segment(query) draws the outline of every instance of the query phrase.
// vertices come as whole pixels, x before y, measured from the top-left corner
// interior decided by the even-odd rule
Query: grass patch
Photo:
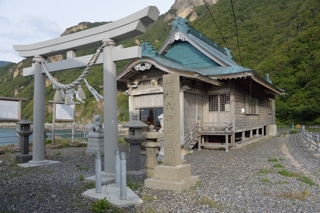
[[[91,182],[86,182],[84,187],[85,191],[87,189],[95,188],[95,182],[93,182],[89,181]]]
[[[80,174],[79,179],[79,181],[84,181],[84,175],[82,174]]]
[[[289,184],[289,182],[287,181],[279,181],[281,182],[277,182],[277,184]]]
[[[282,164],[278,163],[276,164],[274,164],[274,168],[284,168],[284,166]]]
[[[81,166],[77,164],[76,167],[81,171],[87,171],[90,169],[87,167],[81,167]]]
[[[76,203],[72,203],[71,206],[72,207],[76,208],[77,207],[83,207],[87,206],[87,204],[80,202],[74,202]]]
[[[134,182],[130,177],[129,175],[129,180],[127,182],[127,188],[128,186],[131,190],[135,191],[139,189],[142,185],[142,182]]]
[[[307,200],[306,199],[310,194],[310,192],[306,190],[305,191],[299,192],[286,192],[282,193],[277,197],[284,198],[293,200],[297,199],[303,201]]]
[[[217,207],[216,202],[210,198],[201,197],[197,199],[196,204],[199,205],[207,205],[211,207],[212,208],[213,208]]]
[[[272,173],[272,170],[265,169],[261,169],[257,172],[260,174],[267,174]]]
[[[51,174],[55,171],[51,170],[46,170],[45,173],[47,174]]]
[[[281,170],[277,172],[279,173],[279,174],[286,177],[300,177],[300,174],[298,173],[293,172],[285,170]]]
[[[148,203],[149,203],[155,200],[155,198],[151,196],[143,196],[142,199],[144,201]]]
[[[266,183],[271,183],[271,181],[267,178],[265,178],[261,180],[263,181],[261,182]]]
[[[311,186],[315,185],[314,181],[307,177],[303,176],[299,178],[300,181],[310,185]]]
[[[90,208],[90,212],[99,213],[103,213],[108,211],[109,210],[113,209],[113,207],[109,201],[105,198],[101,199],[100,199],[91,204]]]
[[[277,158],[269,158],[268,161],[271,162],[278,162]]]
[[[286,159],[285,158],[281,158],[278,160],[282,161]]]
[[[58,156],[61,156],[61,152],[59,152],[54,155]]]
[[[299,131],[297,130],[292,130],[288,133],[293,134],[299,134]]]

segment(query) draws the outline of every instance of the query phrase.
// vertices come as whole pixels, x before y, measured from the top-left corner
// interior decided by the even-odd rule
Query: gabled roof
[[[126,87],[126,80],[134,75],[135,71],[132,69],[136,64],[147,62],[168,73],[176,73],[183,77],[196,78],[214,85],[221,86],[224,84],[220,80],[237,78],[250,77],[257,82],[277,94],[284,94],[284,91],[274,86],[271,82],[269,78],[265,79],[262,78],[250,68],[242,67],[232,60],[231,52],[227,49],[220,46],[203,35],[198,31],[188,25],[188,20],[178,17],[172,24],[172,29],[168,37],[157,52],[150,43],[145,42],[141,44],[142,50],[142,59],[135,59],[128,63],[126,67],[117,75],[118,85],[118,89]],[[122,79],[122,83],[118,81]]]
[[[190,26],[188,24],[187,20],[180,17],[177,17],[175,21],[172,24],[172,28],[170,33],[166,40],[159,49],[158,53],[162,55],[166,55],[166,54],[171,47],[174,42],[179,41],[187,41],[198,50],[221,66],[232,66],[238,64],[232,60],[231,52],[227,48],[223,48]]]

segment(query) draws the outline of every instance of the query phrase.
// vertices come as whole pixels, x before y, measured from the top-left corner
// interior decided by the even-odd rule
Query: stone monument
[[[87,136],[88,140],[88,144],[86,152],[86,154],[93,154],[100,153],[104,153],[104,134],[102,131],[102,116],[100,115],[94,115],[93,123],[88,125],[89,132]]]
[[[145,187],[149,188],[171,190],[177,191],[181,191],[186,190],[195,185],[199,178],[198,176],[191,176],[191,164],[182,164],[181,155],[181,146],[180,139],[181,135],[180,122],[180,82],[179,75],[173,74],[163,75],[163,97],[164,123],[165,127],[164,132],[164,141],[165,139],[164,150],[165,155],[164,158],[164,165],[159,165],[154,168],[154,177],[145,180]]]

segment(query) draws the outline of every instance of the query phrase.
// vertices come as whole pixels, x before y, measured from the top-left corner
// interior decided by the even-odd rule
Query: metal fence
[[[87,138],[88,130],[88,124],[76,124],[75,123],[74,128],[72,124],[56,124],[55,127],[55,137],[56,139],[60,139],[81,140],[82,142],[86,142]],[[1,134],[0,132],[0,146],[3,146],[13,144],[17,144],[18,142],[18,136],[17,132],[13,133],[16,128],[16,124],[7,124],[2,128],[8,128],[12,130],[13,130],[11,134],[7,135]],[[46,140],[52,140],[52,132],[51,130],[52,124],[45,124]],[[127,135],[128,133],[128,128],[124,127],[121,126],[123,125],[118,125],[118,131],[119,135]],[[33,135],[31,135],[29,139],[31,143],[33,140]]]
[[[311,147],[309,148],[316,148],[317,150],[318,155],[319,153],[319,147],[320,137],[320,133],[316,133],[308,132],[309,131],[305,130],[305,126],[302,126],[301,131],[304,139],[307,145]]]

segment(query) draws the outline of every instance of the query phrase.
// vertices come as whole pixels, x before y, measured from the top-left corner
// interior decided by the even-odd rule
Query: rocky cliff
[[[197,19],[198,15],[194,10],[194,7],[204,5],[204,1],[202,0],[175,0],[175,2],[171,8],[175,10],[170,10],[166,16],[166,20],[174,18],[175,16],[179,16],[184,18],[188,18],[189,21],[193,21],[193,20]],[[206,0],[207,4],[212,5],[210,4],[214,4],[218,2],[218,0]],[[175,14],[173,14],[173,11],[175,11]]]

